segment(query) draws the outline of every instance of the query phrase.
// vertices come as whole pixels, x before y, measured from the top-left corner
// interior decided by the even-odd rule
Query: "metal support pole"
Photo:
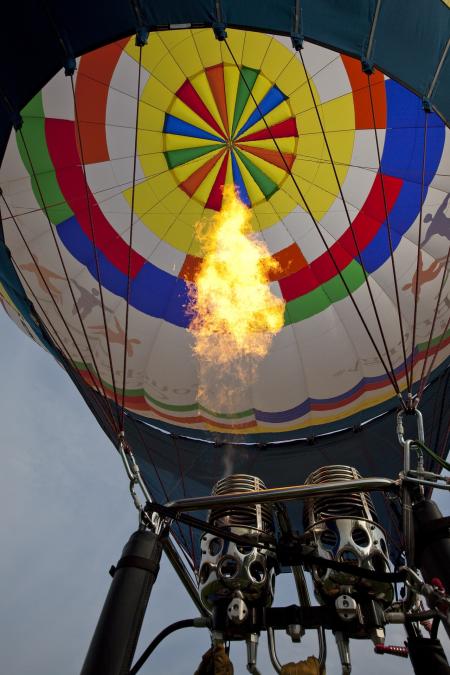
[[[317,495],[322,496],[328,494],[345,494],[349,492],[361,492],[378,490],[387,491],[398,489],[399,481],[386,478],[373,477],[375,478],[364,478],[345,481],[331,481],[326,483],[284,487],[278,488],[270,488],[259,491],[251,491],[240,493],[214,495],[196,498],[186,498],[166,503],[165,506],[180,512],[185,511],[204,510],[218,507],[231,506],[239,504],[267,503],[272,502],[305,499]]]
[[[122,557],[113,571],[113,579],[85,660],[80,675],[126,675],[130,670],[150,594],[157,577],[162,550],[162,543],[160,537],[152,531],[139,530],[132,534],[122,553]]]

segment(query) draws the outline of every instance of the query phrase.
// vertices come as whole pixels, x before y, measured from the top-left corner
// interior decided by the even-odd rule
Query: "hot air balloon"
[[[295,642],[301,627],[319,629],[322,649],[314,668],[324,667],[324,629],[335,631],[344,674],[351,672],[349,638],[372,638],[379,653],[406,654],[405,649],[383,645],[384,625],[394,620],[406,623],[411,661],[418,674],[426,661],[450,672],[432,626],[429,641],[416,628],[421,619],[448,622],[450,582],[448,522],[429,499],[433,487],[449,488],[441,474],[449,448],[450,289],[448,283],[450,240],[450,13],[447,1],[368,0],[357,2],[283,0],[149,3],[143,0],[70,4],[48,0],[3,11],[0,93],[1,210],[0,299],[8,314],[64,367],[123,460],[141,523],[115,570],[112,586],[82,673],[130,673],[136,638],[163,547],[213,636],[212,662],[231,638],[247,640],[249,672],[256,672],[257,635],[267,629],[274,668],[280,672],[273,630],[288,627]],[[296,608],[273,607],[275,575],[293,568],[300,596]],[[320,605],[309,607],[303,569],[310,571]],[[393,590],[396,583],[407,584],[407,599],[395,600]],[[429,609],[417,609],[423,596]]]

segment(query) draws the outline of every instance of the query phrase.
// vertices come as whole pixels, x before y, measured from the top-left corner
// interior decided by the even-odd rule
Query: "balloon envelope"
[[[80,57],[72,93],[70,80],[61,72],[22,110],[23,130],[11,137],[0,176],[3,192],[14,217],[3,215],[5,241],[34,301],[45,305],[49,332],[55,332],[86,381],[101,380],[111,398],[115,387],[121,400],[126,336],[125,406],[130,413],[185,429],[251,435],[298,433],[305,429],[342,427],[377,414],[395,393],[349,297],[353,296],[378,344],[382,342],[364,276],[366,270],[395,373],[402,389],[405,385],[404,361],[390,250],[393,246],[408,361],[414,358],[418,380],[444,269],[450,231],[448,160],[448,132],[438,115],[425,113],[418,97],[378,72],[369,81],[356,60],[316,45],[307,45],[301,61],[286,37],[230,29],[227,44],[218,42],[210,29],[155,32],[140,55],[131,37]],[[243,202],[252,209],[252,228],[279,264],[271,276],[271,290],[286,302],[284,325],[258,370],[257,382],[243,382],[221,410],[198,400],[198,371],[189,331],[188,291],[202,262],[203,251],[194,229],[198,220],[209,218],[222,207],[222,185],[235,183]],[[419,276],[416,293],[417,237],[422,208],[422,235]],[[443,337],[434,367],[442,366],[448,354],[448,336]],[[448,308],[442,301],[434,337],[439,341]],[[419,306],[415,345],[412,341],[415,296]],[[137,166],[133,154],[138,98]],[[312,219],[319,225],[328,251]],[[132,239],[130,210],[133,201]]]
[[[361,437],[351,431],[312,442],[319,435],[343,429],[359,429],[361,424],[396,407],[392,378],[406,391],[406,367],[417,384],[423,373],[434,383],[425,393],[424,404],[435,412],[427,427],[436,434],[429,442],[445,455],[448,442],[444,432],[448,411],[445,371],[449,356],[449,288],[445,276],[450,234],[448,105],[444,63],[431,94],[437,112],[425,113],[420,96],[437,71],[448,35],[448,11],[440,1],[427,8],[429,21],[441,29],[419,65],[402,31],[417,29],[423,9],[410,10],[401,0],[384,6],[378,19],[371,59],[395,80],[377,70],[368,78],[360,66],[360,43],[371,34],[363,12],[354,16],[347,7],[336,19],[329,7],[319,18],[306,6],[303,26],[319,44],[306,43],[301,55],[293,51],[285,13],[270,4],[253,19],[258,32],[229,27],[227,43],[216,39],[205,7],[181,9],[175,1],[151,14],[149,26],[177,26],[177,30],[154,30],[142,51],[135,46],[128,4],[103,25],[93,23],[85,33],[77,16],[65,22],[78,59],[73,81],[57,69],[58,59],[47,51],[53,38],[42,40],[41,71],[10,86],[9,99],[21,101],[22,128],[11,133],[0,171],[2,228],[0,293],[7,311],[62,362],[111,438],[117,442],[116,420],[124,403],[126,433],[158,501],[207,492],[218,477],[236,470],[259,473],[268,485],[301,482],[310,470],[330,461],[352,464],[364,474],[396,475],[402,462],[390,417],[392,443],[386,444],[387,422],[375,421]],[[258,368],[256,381],[244,378],[220,404],[199,398],[198,362],[194,359],[188,300],[204,255],[195,225],[220,212],[225,184],[234,184],[243,202],[251,209],[253,237],[263,242],[279,266],[270,275],[270,291],[285,302],[284,324]],[[228,18],[235,27],[253,25],[236,4],[230,3]],[[33,19],[46,36],[47,20],[38,14]],[[397,38],[390,33],[395,4]],[[296,442],[264,447],[266,443],[307,438]],[[195,556],[195,547],[186,537],[182,544]],[[63,3],[53,16],[57,25],[63,14]],[[204,28],[179,27],[189,22]]]

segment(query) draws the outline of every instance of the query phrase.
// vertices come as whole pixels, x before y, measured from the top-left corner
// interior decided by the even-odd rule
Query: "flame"
[[[224,186],[222,210],[209,222],[196,223],[196,233],[204,253],[202,265],[191,288],[188,309],[193,316],[189,328],[195,339],[193,350],[199,362],[199,399],[203,399],[210,405],[223,405],[223,400],[228,400],[230,406],[236,410],[237,401],[233,402],[237,389],[243,389],[255,380],[258,363],[265,357],[268,352],[275,334],[280,331],[284,323],[284,302],[272,293],[269,284],[269,275],[278,269],[278,264],[271,256],[265,244],[257,240],[252,233],[251,222],[252,212],[240,201],[233,186]]]

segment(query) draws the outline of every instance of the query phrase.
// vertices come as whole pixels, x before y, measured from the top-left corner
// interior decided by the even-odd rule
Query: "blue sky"
[[[122,547],[137,524],[136,513],[131,503],[123,467],[113,447],[100,429],[69,379],[52,358],[20,331],[2,311],[0,315],[0,376],[2,405],[0,411],[2,462],[0,477],[1,518],[0,523],[1,553],[0,560],[0,655],[1,671],[10,675],[75,675],[79,672],[110,582],[108,568],[119,559]],[[172,621],[195,616],[195,609],[164,557],[160,574],[150,603],[137,652],[141,651],[158,631]],[[185,675],[194,672],[208,646],[208,633],[203,629],[190,629],[174,635],[160,646],[142,673]],[[353,641],[351,646],[355,673],[378,675],[380,667],[399,675],[413,672],[409,662],[400,658],[374,656],[371,643]],[[285,662],[303,659],[317,650],[315,633],[306,636],[300,646],[293,646],[283,634],[277,635],[280,661]],[[277,605],[290,604],[296,601],[292,580],[287,574],[277,578]],[[243,645],[235,645],[231,653],[236,675],[246,673]],[[329,635],[328,675],[340,673],[333,638]],[[265,640],[261,641],[259,665],[262,674],[271,673]],[[403,628],[394,627],[388,635],[388,643],[403,644]],[[449,513],[450,501],[448,494],[440,501],[442,510]]]

